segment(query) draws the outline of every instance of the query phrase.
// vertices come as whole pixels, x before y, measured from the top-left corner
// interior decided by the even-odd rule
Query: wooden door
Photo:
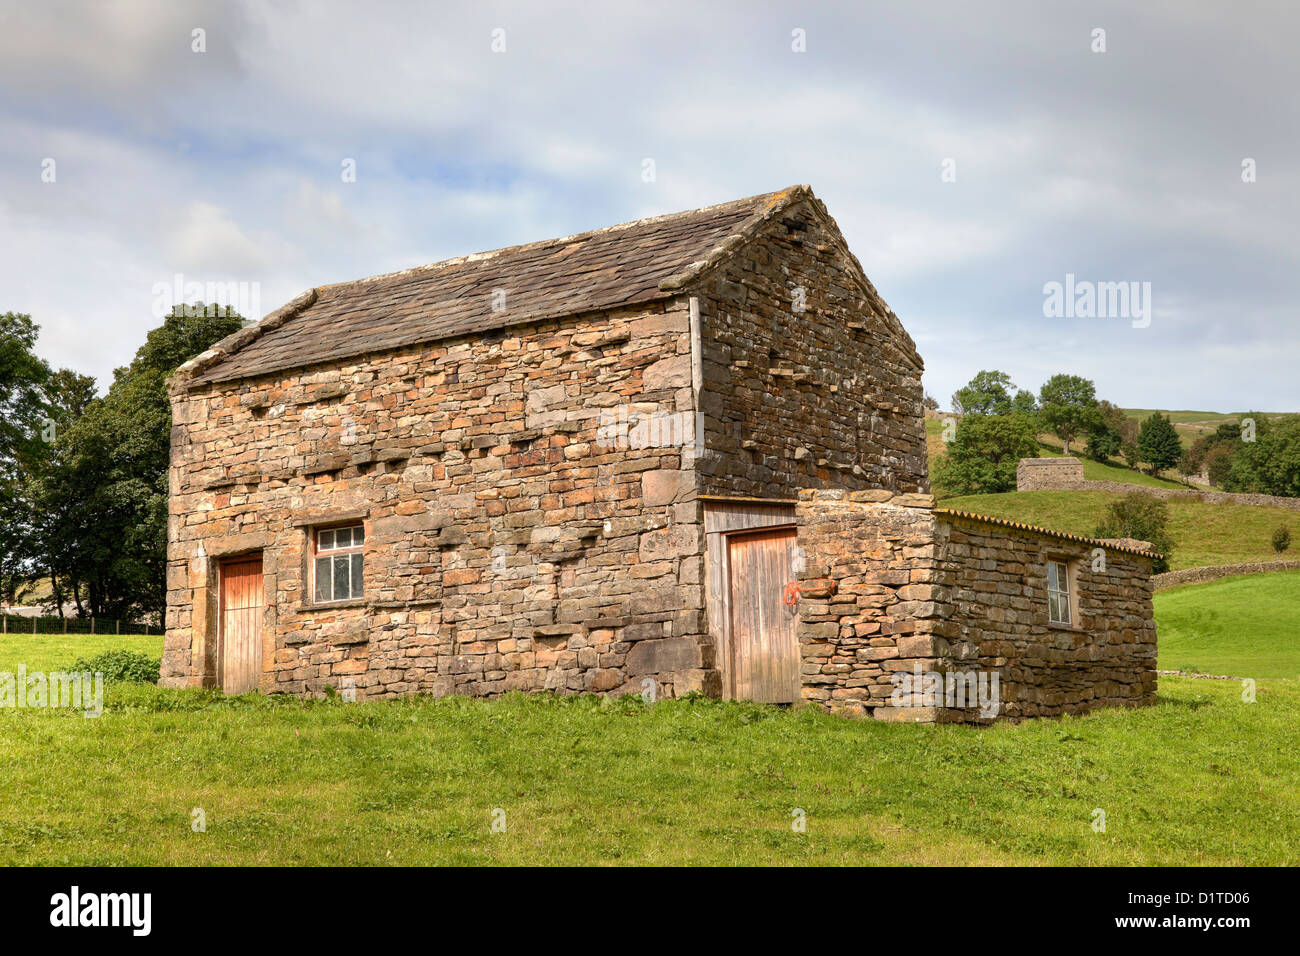
[[[219,666],[219,683],[224,693],[237,695],[256,690],[262,662],[262,634],[264,591],[261,554],[228,560],[221,564]]]
[[[793,565],[796,531],[792,527],[727,535],[729,582],[731,672],[733,676],[733,697],[771,703],[790,703],[798,700],[800,685],[800,658],[796,632],[797,610],[783,602],[785,585],[794,578]]]

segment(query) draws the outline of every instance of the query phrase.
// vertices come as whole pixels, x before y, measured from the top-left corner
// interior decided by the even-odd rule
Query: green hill
[[[1270,542],[1273,530],[1283,523],[1300,532],[1300,512],[1280,508],[1211,504],[1189,501],[1169,501],[1170,529],[1176,547],[1170,563],[1172,570],[1203,566],[1275,559]],[[1093,535],[1109,503],[1121,496],[1112,492],[1029,491],[992,495],[977,495],[944,499],[940,506],[974,512],[1087,536]]]
[[[1149,417],[1156,411],[1168,417],[1183,441],[1184,447],[1188,446],[1198,438],[1215,430],[1221,424],[1240,421],[1248,412],[1225,413],[1204,411],[1126,408],[1121,410],[1129,417],[1139,422]],[[1263,414],[1268,418],[1278,418],[1284,413],[1268,412]]]

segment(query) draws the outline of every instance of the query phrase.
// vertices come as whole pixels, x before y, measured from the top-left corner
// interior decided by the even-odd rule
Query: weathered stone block
[[[638,675],[671,672],[701,667],[702,661],[699,648],[694,638],[673,638],[657,640],[648,640],[637,642],[628,653],[626,668],[631,675]]]

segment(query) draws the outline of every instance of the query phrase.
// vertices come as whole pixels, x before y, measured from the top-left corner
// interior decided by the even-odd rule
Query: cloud
[[[945,397],[980,368],[1001,367],[1029,388],[1066,369],[1095,378],[1102,394],[1126,405],[1295,408],[1290,369],[1300,352],[1291,285],[1300,261],[1292,236],[1300,210],[1300,172],[1292,161],[1300,131],[1291,43],[1300,13],[1273,5],[1188,3],[1053,5],[1017,0],[990,11],[958,0],[868,8],[856,3],[590,5],[380,3],[361,14],[340,0],[290,4],[121,1],[8,5],[0,15],[0,227],[0,289],[44,326],[41,346],[53,361],[102,376],[130,358],[148,322],[148,289],[173,274],[258,281],[267,311],[304,288],[809,182],[827,204],[878,288],[922,346],[930,391]],[[1157,311],[1150,329],[1043,319],[1041,286],[1069,273],[1099,281],[1150,280]],[[58,158],[59,183],[40,183],[41,158]],[[1090,52],[1091,30],[1107,29],[1107,53]],[[1240,181],[1244,157],[1257,161],[1258,182]],[[807,53],[791,50],[792,29],[806,31]],[[356,182],[339,177],[343,159],[356,160]],[[492,52],[492,30],[505,30],[506,53]],[[192,52],[193,30],[205,30],[206,52]],[[655,160],[655,182],[641,180],[643,159]],[[955,183],[939,176],[946,159],[955,163]]]
[[[292,246],[273,236],[251,237],[234,221],[228,211],[211,203],[196,200],[188,203],[169,230],[167,249],[167,263],[170,269],[182,272],[246,275],[281,266],[286,260],[297,257]]]

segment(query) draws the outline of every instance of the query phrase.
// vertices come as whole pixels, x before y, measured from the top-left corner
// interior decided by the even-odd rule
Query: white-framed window
[[[1072,625],[1069,567],[1065,562],[1050,560],[1047,563],[1049,621],[1054,624]]]
[[[313,591],[315,603],[326,603],[363,598],[364,589],[364,526],[359,524],[342,527],[319,528],[312,531],[313,575]]]

